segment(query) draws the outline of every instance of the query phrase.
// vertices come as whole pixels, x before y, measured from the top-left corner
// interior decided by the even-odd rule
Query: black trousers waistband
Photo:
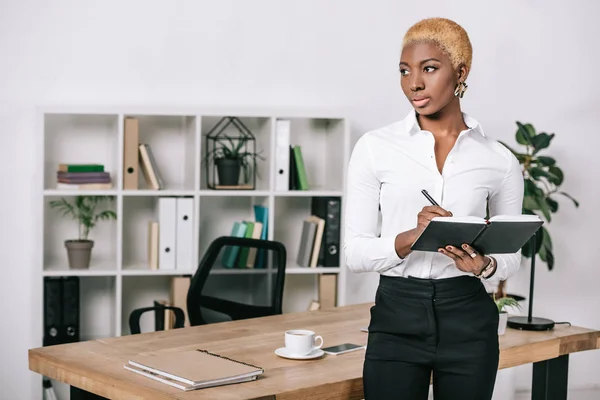
[[[458,297],[473,294],[483,289],[483,285],[479,278],[466,275],[448,278],[434,279],[428,279],[412,277],[395,277],[380,275],[379,288],[387,293],[391,295],[402,297],[425,298],[445,298]]]

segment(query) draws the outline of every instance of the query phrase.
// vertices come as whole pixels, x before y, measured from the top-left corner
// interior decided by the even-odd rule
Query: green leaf
[[[559,179],[560,178],[548,171],[543,170],[542,168],[536,167],[532,167],[529,169],[529,173],[533,179],[538,180],[543,177],[547,178],[550,182],[555,181]]]
[[[523,125],[527,132],[528,137],[530,140],[534,138],[536,136],[536,132],[532,124],[531,123],[527,123]]]
[[[551,212],[549,207],[544,196],[537,196],[536,195],[535,200],[547,221],[551,223]]]
[[[539,254],[540,259],[545,262],[547,261],[547,251],[545,246],[541,246],[538,254]]]
[[[524,125],[517,121],[518,129],[516,133],[516,140],[519,144],[526,145],[532,145],[530,136],[528,130]]]
[[[557,192],[560,194],[561,194],[566,197],[572,200],[575,206],[575,207],[579,207],[579,202],[573,198],[573,197],[566,193],[562,191]]]
[[[554,261],[552,241],[549,232],[542,226],[539,231],[542,233],[542,245],[539,252],[540,258],[542,261],[546,262],[548,269],[552,270],[554,265]]]
[[[539,156],[535,158],[535,162],[544,166],[550,166],[555,165],[556,162],[554,158],[546,156]]]
[[[555,213],[557,212],[559,207],[559,203],[551,198],[547,196],[546,201],[551,211],[551,212]]]
[[[532,195],[526,195],[523,200],[523,208],[529,210],[539,210],[540,208],[536,201],[534,196]],[[533,212],[530,213],[533,214]]]
[[[554,258],[553,251],[546,249],[546,261],[548,269],[548,270],[552,271],[554,266]]]
[[[548,147],[549,146],[551,141],[554,136],[554,134],[541,133],[531,139],[532,144],[534,148],[533,154],[535,154],[541,150]]]
[[[530,179],[525,179],[524,182],[524,192],[525,196],[531,196],[535,194],[537,189],[537,187],[535,183]]]
[[[552,242],[551,237],[548,230],[544,227],[543,226],[539,229],[542,235],[542,242],[543,246],[544,246],[551,250],[553,249],[553,245]]]
[[[564,179],[564,177],[563,173],[561,169],[555,165],[548,167],[548,172],[552,174],[553,176],[552,178],[548,178],[550,182],[557,186],[561,185]]]

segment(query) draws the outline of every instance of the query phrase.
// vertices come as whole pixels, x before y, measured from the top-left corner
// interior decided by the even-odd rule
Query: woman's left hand
[[[479,274],[489,261],[485,255],[479,253],[469,245],[463,244],[461,249],[453,246],[445,246],[447,247],[438,249],[439,252],[453,259],[458,269],[464,272],[476,274]]]

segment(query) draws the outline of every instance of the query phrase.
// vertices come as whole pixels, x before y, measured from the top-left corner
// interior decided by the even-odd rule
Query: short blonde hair
[[[402,46],[417,42],[432,42],[448,55],[454,68],[457,69],[463,63],[470,72],[472,57],[472,46],[467,33],[460,25],[451,20],[443,18],[428,18],[420,21],[413,25],[406,33],[403,40]]]

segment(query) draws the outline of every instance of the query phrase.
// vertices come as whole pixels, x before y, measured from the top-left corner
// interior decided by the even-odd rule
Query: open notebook
[[[485,254],[516,253],[531,238],[543,223],[538,215],[498,215],[487,220],[482,218],[470,216],[460,217],[434,217],[428,225],[411,246],[411,250],[430,251],[436,252],[447,245],[459,247],[464,243],[469,244],[479,252]]]
[[[137,355],[124,365],[125,369],[175,387],[185,391],[250,381],[254,380],[265,371],[262,368],[203,350],[187,350],[179,352],[157,353],[146,355]]]

